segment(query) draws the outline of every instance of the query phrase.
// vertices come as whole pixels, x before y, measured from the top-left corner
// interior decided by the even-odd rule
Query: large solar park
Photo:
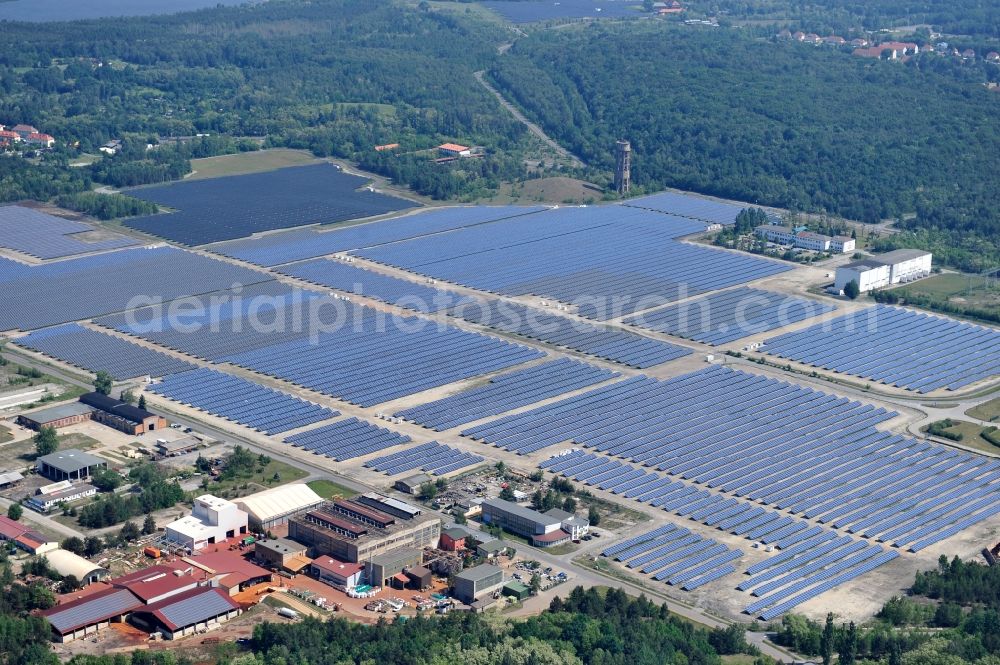
[[[793,264],[710,247],[690,239],[713,225],[732,223],[741,206],[673,192],[591,207],[455,207],[411,211],[415,203],[359,189],[356,179],[324,165],[138,190],[136,194],[172,210],[126,223],[157,242],[117,233],[83,244],[89,226],[23,208],[0,208],[0,303],[0,328],[23,353],[91,373],[106,369],[117,381],[139,381],[151,406],[227,428],[290,457],[383,485],[419,471],[443,478],[497,462],[565,477],[599,496],[653,516],[650,522],[592,552],[610,564],[697,604],[770,621],[795,608],[824,613],[831,589],[862,589],[868,576],[932,567],[939,553],[977,552],[971,536],[1000,524],[1000,461],[907,434],[905,397],[951,397],[988,385],[1000,376],[1000,330],[888,306],[858,307],[791,290]],[[795,375],[723,355],[744,349],[752,337],[775,366],[794,361],[808,370]],[[873,380],[882,391],[870,397],[806,375],[811,369],[861,383]],[[339,326],[315,330],[301,320],[318,312],[336,317]],[[340,222],[387,215],[395,218],[344,226]]]

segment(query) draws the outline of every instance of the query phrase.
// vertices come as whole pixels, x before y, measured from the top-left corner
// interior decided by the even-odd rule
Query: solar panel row
[[[373,459],[364,464],[368,467],[391,476],[401,473],[418,469],[436,475],[442,475],[483,462],[483,457],[462,451],[440,443],[433,441],[428,443],[415,446],[399,452]]]
[[[946,538],[952,526],[971,518],[986,519],[1000,498],[991,488],[1000,478],[1000,462],[884,432],[874,427],[897,415],[879,408],[769,378],[717,366],[665,381],[636,377],[531,410],[466,429],[462,434],[519,453],[530,453],[555,444],[571,442],[664,471],[672,475],[748,501],[768,504],[863,536],[903,547],[924,539]]]
[[[532,215],[358,251],[359,255],[378,262],[401,267],[423,275],[495,293],[515,296],[533,294],[577,304],[579,313],[590,318],[608,319],[672,302],[685,297],[770,276],[790,269],[779,262],[678,242],[674,239],[706,228],[702,222],[624,206],[601,206],[592,208],[562,208]]]
[[[753,576],[737,587],[765,597],[747,607],[751,613],[773,606],[790,609],[787,598],[847,571],[859,575],[868,571],[867,562],[882,553],[881,547],[836,534],[825,527],[809,526],[807,522],[784,516],[775,511],[710,492],[645,469],[637,468],[612,459],[573,449],[541,462],[540,467],[591,486],[634,499],[721,530],[753,540],[762,538],[782,548],[782,553],[747,569]],[[603,553],[668,583],[681,583],[690,590],[734,571],[730,562],[742,556],[680,527],[668,525],[609,547]],[[705,560],[684,574],[680,570],[686,558],[696,554]]]
[[[395,319],[387,324],[385,317],[367,307],[350,312],[351,319],[337,330],[312,339],[300,339],[228,356],[225,360],[252,370],[281,378],[301,386],[362,406],[371,406],[459,380],[504,369],[545,355],[540,351],[494,338],[437,325],[424,319]]]
[[[0,330],[22,329],[27,330],[119,312],[157,302],[167,302],[182,296],[205,293],[239,284],[248,285],[272,280],[269,276],[245,268],[170,247],[125,250],[24,268],[0,268]]]
[[[810,300],[787,296],[777,293],[744,287],[721,292],[698,298],[665,308],[645,312],[626,320],[625,323],[687,338],[713,345],[725,344],[750,335],[766,332],[832,311],[834,307]]]
[[[461,319],[491,328],[629,366],[643,369],[688,355],[693,352],[686,348],[660,340],[656,340],[616,328],[606,328],[507,301],[490,300],[467,302],[453,309],[448,313]]]
[[[216,361],[237,353],[266,347],[286,341],[307,338],[310,334],[310,309],[324,297],[312,291],[296,289],[275,280],[237,289],[213,292],[197,298],[197,307],[186,307],[178,313],[162,307],[147,307],[98,319],[97,324],[179,351],[207,360]]]
[[[887,384],[923,393],[939,389],[955,390],[1000,373],[1000,331],[993,329],[891,306],[879,305],[862,312],[843,316],[829,322],[767,340],[763,350],[771,354],[821,368],[872,379]]]
[[[390,220],[352,226],[340,229],[300,229],[221,243],[208,248],[212,251],[234,258],[263,266],[275,266],[345,251],[371,247],[450,230],[541,211],[542,207],[476,207],[449,207],[424,210]]]
[[[605,550],[602,555],[624,562],[630,568],[641,568],[642,572],[652,574],[654,579],[678,586],[685,590],[692,590],[735,571],[731,562],[741,557],[742,553],[692,533],[687,529],[669,525],[627,540],[628,546],[614,546]]]
[[[366,190],[357,191],[367,183],[367,179],[347,174],[330,164],[321,164],[285,168],[263,173],[196,180],[130,190],[129,195],[179,210],[175,212],[134,218],[124,221],[126,226],[187,245],[198,245],[245,237],[255,233],[310,224],[338,222],[388,213],[414,207],[415,203]]]
[[[555,396],[617,377],[618,373],[603,369],[577,361],[563,358],[493,377],[488,384],[462,392],[443,399],[414,407],[398,412],[394,415],[440,432],[462,424],[499,414]]]
[[[317,454],[339,461],[363,456],[409,442],[410,437],[371,424],[353,417],[294,435],[285,439],[286,442]]]
[[[91,225],[58,217],[33,209],[15,205],[0,206],[0,246],[43,260],[121,248],[140,244],[138,240],[119,234],[112,234],[102,231],[99,235]]]
[[[15,340],[17,344],[91,372],[106,371],[116,380],[124,380],[143,376],[158,377],[179,372],[195,369],[195,365],[110,335],[95,331],[73,323],[40,330]]]
[[[268,434],[280,433],[315,423],[337,416],[338,412],[240,378],[204,368],[167,376],[162,382],[150,385],[147,389],[151,392]]]
[[[628,200],[623,205],[630,207],[641,208],[678,216],[691,218],[710,223],[727,225],[735,223],[737,216],[746,206],[725,203],[688,194],[669,192],[664,192],[657,194]]]
[[[364,295],[384,302],[417,312],[432,313],[442,309],[454,306],[469,299],[452,292],[367,270],[338,261],[318,259],[280,268],[281,273],[344,292],[359,295]]]

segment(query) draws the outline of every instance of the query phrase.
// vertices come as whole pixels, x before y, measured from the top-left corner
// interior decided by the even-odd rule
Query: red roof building
[[[139,627],[150,632],[160,632],[165,639],[171,640],[213,627],[239,615],[241,611],[240,605],[234,601],[223,591],[217,588],[198,588],[177,595],[160,602],[136,610],[132,616],[132,622]]]
[[[471,148],[463,145],[452,143],[445,143],[437,147],[439,151],[447,155],[456,156],[467,156],[471,154]]]
[[[19,135],[24,138],[31,134],[38,133],[38,129],[32,126],[24,124],[18,124],[11,128],[13,132],[17,133]]]
[[[212,553],[205,553],[181,560],[203,571],[208,578],[216,582],[220,588],[233,595],[246,588],[262,582],[270,582],[272,578],[271,572],[251,562],[239,552],[220,551]]]
[[[994,51],[990,51],[985,57],[985,61],[995,63],[1000,62],[1000,53]]]
[[[13,142],[17,142],[21,140],[21,136],[17,133],[13,131],[7,130],[2,130],[0,133],[0,139],[8,140]]]
[[[365,564],[344,562],[329,556],[320,556],[311,563],[311,572],[314,577],[336,588],[343,590],[356,586],[360,583],[361,576]]]
[[[205,580],[205,576],[199,569],[197,575],[179,570],[163,565],[156,565],[109,581],[114,587],[128,589],[145,604],[153,604],[197,587],[200,581]]]
[[[34,132],[29,134],[26,139],[28,143],[44,145],[47,147],[52,147],[56,140],[50,135],[43,133]]]
[[[114,622],[122,622],[127,614],[142,606],[142,602],[127,590],[112,588],[71,601],[40,612],[39,615],[47,619],[52,628],[56,641],[67,642],[94,634]]]

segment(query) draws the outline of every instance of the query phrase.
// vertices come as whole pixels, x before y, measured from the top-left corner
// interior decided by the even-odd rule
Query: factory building
[[[409,582],[409,578],[404,574],[407,569],[422,567],[422,551],[414,548],[402,548],[373,556],[364,562],[366,578],[372,586],[394,586],[393,578],[398,576],[395,586],[402,588]]]
[[[92,635],[114,623],[122,623],[128,614],[142,606],[142,602],[127,590],[111,588],[42,611],[40,615],[48,620],[53,632],[53,638],[58,642],[68,642]]]
[[[932,268],[932,254],[921,250],[903,249],[853,262],[837,268],[835,277],[834,290],[841,293],[849,282],[855,281],[862,293],[902,283],[907,283],[928,276]]]
[[[131,616],[131,623],[148,632],[158,632],[167,640],[177,639],[188,635],[213,629],[230,619],[234,618],[242,612],[240,606],[220,589],[203,587],[194,589],[156,603],[135,610]]]
[[[321,556],[312,561],[310,572],[313,577],[342,591],[352,588],[360,584],[365,565],[361,563],[351,563],[339,561],[329,556]]]
[[[307,547],[291,540],[279,538],[257,541],[254,546],[254,558],[261,564],[277,570],[283,570],[290,573],[297,573],[309,566],[312,562],[306,555]]]
[[[328,555],[345,562],[364,562],[375,556],[403,548],[421,549],[427,547],[436,547],[440,536],[440,520],[432,517],[417,516],[412,519],[402,519],[368,506],[356,500],[328,502],[319,508],[293,517],[289,520],[289,538],[309,546],[313,556]]]
[[[512,533],[528,538],[532,545],[540,547],[554,546],[584,536],[589,528],[589,521],[563,511],[553,510],[546,513],[539,512],[502,499],[490,499],[483,502],[482,518],[484,523],[496,525]]]
[[[471,605],[483,597],[489,595],[503,587],[504,578],[503,569],[491,564],[483,564],[478,566],[464,570],[456,575],[454,579],[454,596],[462,602]]]
[[[97,471],[108,467],[108,462],[101,458],[77,449],[67,449],[37,458],[36,463],[36,468],[39,474],[56,481],[71,480],[79,480],[90,477]]]
[[[254,532],[264,532],[273,527],[286,523],[291,517],[308,511],[323,504],[323,499],[304,483],[294,483],[262,491],[236,500],[236,504],[240,509],[248,514],[249,526]]]
[[[18,415],[17,421],[20,425],[36,431],[44,427],[51,427],[58,429],[90,420],[93,410],[92,408],[79,402],[72,402],[42,409]]]
[[[131,435],[138,435],[167,427],[167,422],[163,417],[98,392],[92,392],[80,396],[80,402],[93,408],[92,419],[103,424]]]
[[[192,514],[165,526],[166,539],[171,542],[192,552],[198,551],[207,545],[216,543],[248,532],[248,515],[231,502],[211,495],[204,495],[195,499]]]

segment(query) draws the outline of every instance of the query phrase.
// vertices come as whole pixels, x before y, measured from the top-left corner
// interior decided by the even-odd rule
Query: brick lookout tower
[[[630,188],[631,146],[629,141],[625,140],[618,140],[616,143],[616,166],[614,178],[614,187],[616,192],[620,195],[628,195]]]

